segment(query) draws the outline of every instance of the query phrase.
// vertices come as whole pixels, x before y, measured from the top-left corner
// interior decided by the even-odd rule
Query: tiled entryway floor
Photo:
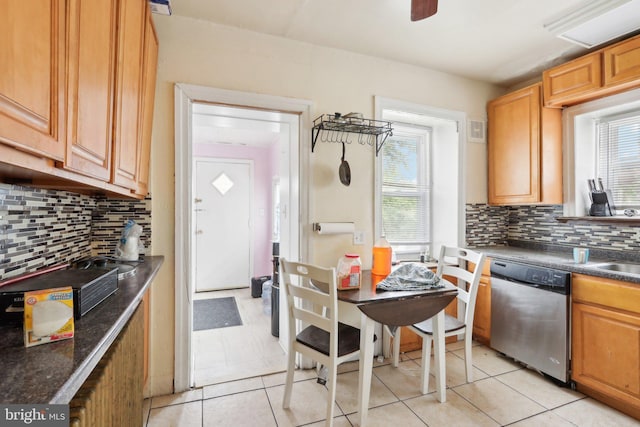
[[[271,335],[271,316],[264,311],[262,298],[252,298],[250,288],[242,288],[209,292],[202,292],[195,294],[194,299],[200,299],[230,297],[235,297],[242,322],[241,326],[226,327],[208,330],[194,331],[192,335],[192,340],[194,360],[194,379],[197,387],[251,377],[259,376],[281,371],[286,369],[286,360],[285,353],[279,343],[278,338]]]
[[[382,363],[374,362],[368,425],[373,426],[516,426],[520,427],[609,426],[639,426],[640,422],[568,388],[561,388],[531,370],[525,369],[482,345],[476,345],[473,350],[474,382],[465,384],[462,342],[447,345],[447,402],[442,404],[435,400],[434,377],[430,382],[430,394],[420,395],[420,352],[405,353],[399,368],[393,368],[387,359]],[[178,427],[221,426],[237,427],[246,426],[323,426],[327,387],[317,384],[314,370],[296,372],[291,408],[287,410],[282,409],[284,372],[215,384],[176,395],[155,397],[145,401],[147,426],[174,426]],[[338,378],[334,426],[338,427],[354,425],[355,419],[357,384],[357,361],[341,365]]]

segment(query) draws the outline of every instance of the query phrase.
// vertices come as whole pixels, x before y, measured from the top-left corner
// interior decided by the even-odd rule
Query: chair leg
[[[422,388],[422,394],[428,394],[429,381],[430,361],[431,354],[432,338],[429,334],[425,336],[422,336],[423,341],[422,350],[422,382],[421,380]]]
[[[399,357],[401,337],[401,333],[402,327],[397,327],[393,339],[392,362],[392,366],[396,368],[398,367],[399,361]]]
[[[283,401],[283,408],[289,408],[290,404],[294,374],[295,366],[295,358],[296,352],[290,348],[288,356],[287,375],[286,373],[285,387]]]
[[[328,393],[327,406],[325,426],[329,427],[333,427],[333,423],[334,409],[336,392],[337,372],[337,367],[332,363],[328,368]]]
[[[469,331],[465,330],[465,363],[466,379],[469,383],[473,382],[472,359],[472,335]]]

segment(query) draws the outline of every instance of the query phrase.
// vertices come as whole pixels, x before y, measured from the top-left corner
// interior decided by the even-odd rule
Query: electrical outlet
[[[362,231],[355,231],[353,235],[353,244],[356,245],[363,245],[364,243],[364,232]]]

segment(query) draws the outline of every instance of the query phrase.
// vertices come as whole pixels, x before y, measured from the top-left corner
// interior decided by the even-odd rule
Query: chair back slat
[[[326,416],[326,427],[332,427],[334,419],[334,405],[336,393],[337,373],[337,366],[356,357],[360,351],[360,330],[352,326],[338,322],[338,306],[336,272],[334,268],[325,268],[308,264],[291,262],[281,257],[281,286],[287,302],[288,326],[288,358],[283,400],[283,408],[289,408],[294,381],[294,373],[297,354],[325,368],[319,371],[324,372],[328,390]],[[306,364],[305,359],[300,359],[300,364]]]
[[[296,332],[296,321],[298,321],[300,330],[311,324],[331,334],[332,340],[337,340],[337,293],[335,268],[325,268],[302,263],[290,262],[283,258],[281,260],[283,285],[290,317],[289,327],[290,339],[295,340]]]
[[[458,294],[457,298],[465,304],[465,310],[464,321],[467,325],[472,323],[475,309],[475,302],[477,295],[479,282],[482,271],[485,258],[485,254],[464,248],[442,246],[438,262],[436,273],[438,277],[449,276],[455,278],[457,283],[453,284],[458,286]],[[475,267],[473,272],[468,271],[466,267],[469,263],[474,263]]]

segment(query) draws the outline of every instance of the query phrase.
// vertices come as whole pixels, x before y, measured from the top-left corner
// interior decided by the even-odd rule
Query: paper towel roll
[[[355,230],[354,223],[350,222],[324,222],[320,223],[314,223],[314,229],[317,233],[322,235],[329,234],[353,234]]]

